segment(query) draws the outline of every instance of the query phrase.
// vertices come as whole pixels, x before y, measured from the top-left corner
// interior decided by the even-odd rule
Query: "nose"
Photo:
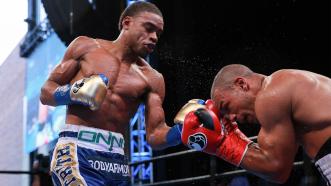
[[[156,32],[152,32],[150,35],[150,38],[153,43],[156,43],[158,41],[158,37]]]

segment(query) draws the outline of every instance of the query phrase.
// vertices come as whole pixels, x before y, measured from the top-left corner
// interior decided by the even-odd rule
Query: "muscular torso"
[[[288,122],[284,125],[289,125],[286,131],[281,131],[291,133],[293,128],[295,138],[297,143],[303,146],[308,155],[313,159],[322,145],[331,135],[331,79],[308,71],[292,70],[281,70],[266,78],[264,87],[257,99],[258,102],[260,97],[272,97],[269,101],[273,100],[275,103],[270,103],[270,107],[277,102],[284,102],[284,107],[289,108],[288,112],[278,108],[277,107],[273,110],[274,114],[282,113]],[[261,108],[256,108],[256,110],[264,110]],[[256,113],[258,117],[262,113]],[[271,121],[274,118],[270,118]]]
[[[80,58],[80,69],[76,76],[72,79],[71,83],[84,77],[88,77],[93,74],[103,73],[110,79],[110,83],[108,89],[106,97],[98,111],[92,111],[87,107],[79,105],[72,105],[68,106],[67,117],[66,123],[89,126],[122,133],[125,134],[131,118],[136,111],[140,103],[144,101],[146,95],[150,89],[149,79],[151,79],[157,72],[151,68],[148,64],[141,59],[135,62],[120,61],[112,52],[112,43],[101,40],[98,40],[99,45],[90,48],[88,52]]]

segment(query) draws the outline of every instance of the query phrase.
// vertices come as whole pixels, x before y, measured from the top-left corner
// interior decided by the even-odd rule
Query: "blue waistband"
[[[59,133],[59,137],[68,137],[77,138],[78,136],[78,132],[64,131],[63,131]]]
[[[61,138],[62,137],[66,137],[77,138],[78,136],[78,132],[64,131],[62,132],[60,132],[59,137]]]

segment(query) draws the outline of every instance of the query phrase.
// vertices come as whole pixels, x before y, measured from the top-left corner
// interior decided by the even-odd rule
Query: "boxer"
[[[66,51],[62,61],[51,73],[41,90],[40,100],[44,104],[54,106],[67,105],[66,124],[59,134],[59,139],[52,154],[51,165],[51,172],[54,185],[130,185],[130,175],[126,153],[125,142],[128,138],[126,134],[130,120],[141,103],[145,103],[146,133],[147,142],[155,149],[161,149],[179,144],[181,141],[179,125],[170,128],[165,122],[164,112],[162,106],[165,94],[165,85],[163,76],[150,66],[144,59],[148,53],[153,52],[164,25],[162,13],[153,3],[138,1],[127,7],[120,16],[119,25],[120,34],[115,41],[111,41],[80,36],[71,42]]]
[[[305,151],[315,164],[328,186],[331,182],[331,96],[331,79],[322,75],[307,71],[291,69],[279,70],[268,76],[254,72],[244,65],[232,64],[222,68],[215,77],[211,90],[211,107],[217,112],[203,112],[213,119],[206,121],[205,117],[201,117],[199,110],[190,112],[185,118],[182,136],[183,143],[192,148],[199,146],[198,149],[217,156],[235,165],[243,168],[267,180],[282,183],[286,181],[290,175],[298,147],[302,146]],[[238,129],[236,122],[246,124],[257,123],[261,125],[256,144],[251,141]],[[204,146],[189,144],[191,136],[198,133],[204,135],[208,143]],[[203,123],[211,123],[208,125],[221,125],[221,129],[209,129],[201,125]]]

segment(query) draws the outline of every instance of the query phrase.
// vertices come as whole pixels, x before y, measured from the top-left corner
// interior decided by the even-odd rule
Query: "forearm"
[[[102,74],[94,75],[88,78],[84,78],[73,83],[73,85],[68,84],[60,86],[55,82],[50,80],[46,82],[42,89],[41,98],[42,103],[56,106],[59,105],[63,105],[78,104],[82,105],[87,106],[92,110],[97,110],[102,103],[107,93],[108,78]]]
[[[160,102],[157,104],[150,102],[156,100],[150,99],[149,104],[147,104],[147,108],[152,108],[153,104],[153,109],[147,109],[147,118],[146,120],[148,125],[147,129],[147,139],[152,148],[157,149],[161,149],[182,144],[182,131],[184,119],[187,114],[191,111],[195,110],[199,108],[204,108],[204,101],[199,99],[193,99],[183,106],[176,116],[174,120],[175,125],[169,127],[165,122],[164,112]],[[155,105],[159,105],[159,107],[155,107]],[[153,114],[149,111],[153,110]]]
[[[53,81],[48,80],[41,89],[40,99],[41,103],[45,105],[56,106],[56,103],[54,98],[54,94],[55,90],[59,87],[59,84],[58,84]]]
[[[77,60],[71,59],[66,59],[67,57],[65,56],[62,62],[58,65],[55,68],[51,73],[48,79],[45,83],[41,89],[40,100],[43,104],[47,105],[56,106],[56,102],[54,98],[54,93],[59,86],[62,86],[68,84],[77,73],[79,70],[79,64]],[[69,55],[68,53],[65,54]]]
[[[161,150],[171,146],[167,141],[167,136],[171,128],[172,127],[168,127],[165,123],[163,125],[158,127],[147,133],[147,140],[149,144],[155,150]]]
[[[257,143],[251,143],[249,146],[247,151],[240,165],[241,167],[258,176],[263,178],[264,179],[274,182],[281,183],[285,182],[288,178],[290,174],[291,170],[291,167],[285,166],[285,162],[276,157],[274,152],[270,151],[270,152],[263,150],[259,147]]]

